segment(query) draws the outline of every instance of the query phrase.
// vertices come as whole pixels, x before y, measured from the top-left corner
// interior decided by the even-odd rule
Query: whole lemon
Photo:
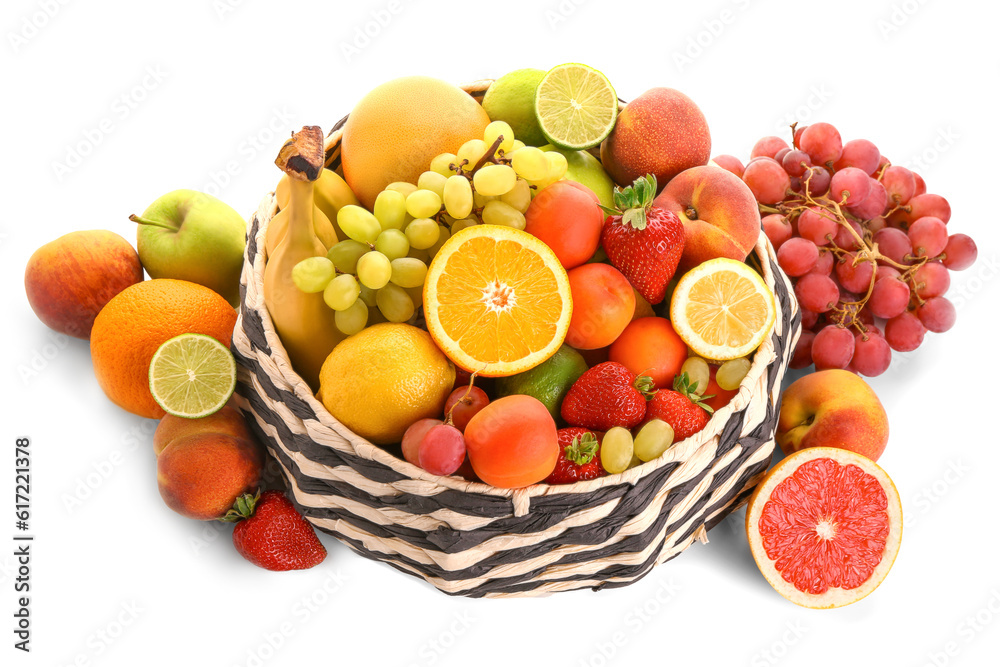
[[[319,398],[332,415],[356,434],[380,445],[399,442],[407,428],[419,419],[442,416],[445,401],[455,382],[455,367],[437,347],[427,332],[411,325],[398,323],[382,323],[370,327],[337,344],[321,368]]]

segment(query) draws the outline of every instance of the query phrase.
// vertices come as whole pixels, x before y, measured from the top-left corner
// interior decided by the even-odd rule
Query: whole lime
[[[513,71],[497,79],[486,92],[482,104],[491,121],[501,120],[507,122],[514,132],[515,138],[530,146],[540,146],[547,143],[538,123],[535,112],[535,94],[538,84],[545,75],[547,71],[528,68]]]
[[[568,168],[564,178],[584,185],[594,192],[602,205],[610,208],[614,208],[613,193],[615,185],[611,178],[604,169],[600,161],[587,151],[579,150],[564,150],[548,144],[539,148],[543,151],[558,151],[567,158]]]
[[[558,420],[562,401],[572,385],[588,368],[586,362],[580,353],[567,345],[563,345],[546,361],[527,371],[510,376],[498,378],[495,385],[497,397],[519,394],[532,396],[543,403],[554,419]]]

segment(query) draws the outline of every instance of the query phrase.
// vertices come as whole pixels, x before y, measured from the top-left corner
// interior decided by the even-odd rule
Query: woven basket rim
[[[256,213],[260,224],[256,237],[257,255],[253,258],[251,276],[257,284],[258,303],[252,305],[260,316],[272,358],[279,355],[289,372],[279,369],[282,378],[297,398],[305,402],[320,419],[320,424],[333,430],[343,438],[355,455],[384,465],[407,478],[432,483],[441,489],[489,495],[525,502],[532,497],[553,493],[566,494],[590,492],[608,486],[616,486],[625,483],[634,484],[636,480],[666,465],[685,461],[701,448],[709,446],[716,448],[724,426],[732,414],[746,408],[760,379],[777,357],[773,334],[781,314],[780,310],[760,346],[755,352],[751,367],[733,398],[723,408],[716,410],[702,430],[685,440],[676,442],[660,457],[620,473],[607,475],[591,480],[559,485],[550,485],[543,482],[516,489],[506,489],[453,476],[434,475],[356,434],[336,419],[314,395],[308,385],[292,368],[284,347],[275,330],[263,297],[263,270],[266,259],[266,232],[269,221],[277,211],[275,192],[269,192],[262,200]],[[779,278],[773,273],[769,257],[774,258],[774,250],[762,229],[750,256],[758,257],[762,277],[772,293]],[[345,117],[326,138],[327,165],[332,151],[338,147]],[[486,89],[493,80],[485,79],[461,87],[468,92]]]

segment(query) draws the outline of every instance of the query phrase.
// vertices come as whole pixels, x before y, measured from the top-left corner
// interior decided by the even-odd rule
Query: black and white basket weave
[[[674,557],[746,500],[771,460],[780,384],[799,333],[799,312],[788,280],[778,267],[773,249],[762,232],[754,253],[766,283],[776,292],[777,317],[773,331],[757,351],[750,371],[730,404],[717,411],[703,431],[675,445],[658,459],[616,475],[570,485],[552,486],[541,484],[518,490],[504,490],[458,478],[434,476],[357,436],[331,416],[292,369],[270,319],[262,295],[266,225],[276,211],[275,198],[268,195],[250,221],[240,313],[232,345],[239,366],[238,401],[258,434],[280,465],[288,485],[290,498],[309,521],[362,555],[424,579],[448,594],[482,597],[537,595],[566,590],[625,586],[643,577],[656,565]],[[327,140],[327,165],[338,170],[341,121]],[[490,82],[482,81],[465,88],[480,101]]]

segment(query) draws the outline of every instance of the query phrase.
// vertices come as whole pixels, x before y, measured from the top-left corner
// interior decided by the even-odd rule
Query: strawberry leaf
[[[567,460],[578,465],[585,465],[591,462],[597,454],[599,445],[598,441],[595,435],[589,431],[579,436],[575,436],[571,444],[566,446],[564,450],[565,456]]]

